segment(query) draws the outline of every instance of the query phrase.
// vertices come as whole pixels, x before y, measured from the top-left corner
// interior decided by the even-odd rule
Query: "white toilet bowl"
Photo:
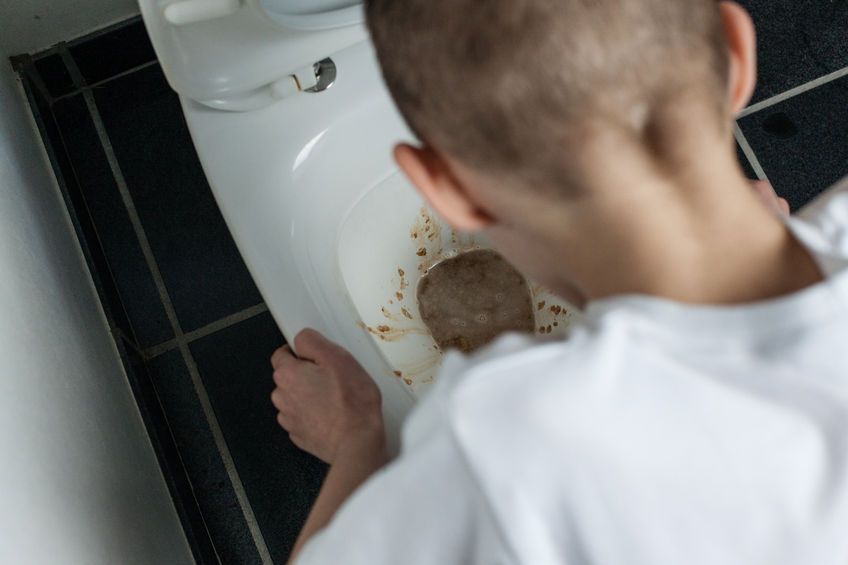
[[[331,57],[337,69],[336,84],[321,93],[296,95],[249,112],[224,112],[182,96],[184,112],[208,180],[236,242],[271,311],[289,341],[304,327],[314,328],[351,350],[382,389],[387,426],[393,440],[404,416],[433,381],[441,356],[419,318],[415,297],[416,284],[423,272],[437,260],[467,249],[487,246],[485,241],[453,232],[430,212],[390,159],[395,142],[413,139],[388,96],[369,42],[361,41],[340,50],[319,55]],[[563,303],[533,284],[538,326],[543,334],[563,334],[573,316]]]

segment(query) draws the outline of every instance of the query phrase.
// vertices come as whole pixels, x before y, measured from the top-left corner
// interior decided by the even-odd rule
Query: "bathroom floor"
[[[283,340],[239,255],[206,182],[183,119],[179,101],[167,85],[139,19],[88,37],[60,45],[41,55],[17,60],[39,125],[93,273],[116,341],[199,563],[284,563],[326,472],[325,464],[295,448],[276,422],[269,396],[273,387],[269,358]]]
[[[237,251],[206,182],[182,116],[178,97],[169,89],[140,21],[135,19],[34,55],[17,56],[13,61],[20,74],[82,245],[139,406],[199,563],[284,563],[327,469],[324,464],[294,447],[277,424],[269,398],[272,387],[268,358],[283,341]],[[768,178],[795,210],[848,172],[848,46],[844,34],[848,26],[848,3],[841,0],[742,0],[757,21],[760,37],[760,84],[751,106],[740,117],[736,134],[740,159],[750,177]]]

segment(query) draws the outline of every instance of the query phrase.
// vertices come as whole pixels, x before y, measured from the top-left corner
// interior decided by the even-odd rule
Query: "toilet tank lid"
[[[358,24],[364,22],[364,14],[362,8],[362,0],[261,0],[260,4],[268,16],[279,24],[292,29],[311,31],[331,29]]]

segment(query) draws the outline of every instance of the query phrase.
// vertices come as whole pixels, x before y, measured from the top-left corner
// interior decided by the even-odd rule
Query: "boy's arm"
[[[272,394],[272,401],[278,411],[277,420],[289,433],[294,444],[330,464],[330,469],[315,503],[294,547],[289,563],[293,563],[307,541],[329,523],[336,511],[359,486],[387,462],[380,393],[374,382],[348,352],[312,330],[304,330],[293,340],[301,358],[296,357],[287,346],[275,352],[272,358],[276,388]]]
[[[303,528],[300,533],[288,563],[294,564],[298,555],[308,540],[315,534],[329,524],[338,509],[356,489],[372,475],[387,463],[384,434],[382,430],[372,438],[367,435],[351,438],[340,449],[335,460],[332,464],[315,503]]]

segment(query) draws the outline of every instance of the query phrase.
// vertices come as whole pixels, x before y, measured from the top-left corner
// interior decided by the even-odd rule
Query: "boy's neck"
[[[639,190],[629,190],[621,183],[615,191],[598,191],[598,198],[613,198],[614,202],[588,205],[593,212],[582,214],[578,208],[569,220],[585,224],[559,242],[570,258],[568,284],[576,284],[588,301],[623,294],[646,294],[694,304],[737,304],[769,299],[792,293],[820,281],[822,276],[810,254],[794,237],[782,221],[762,203],[732,161],[722,158],[723,150],[715,155],[703,154],[704,162],[714,165],[694,170],[684,178],[671,182],[645,174],[630,177],[639,185]],[[618,182],[608,174],[600,173],[597,182]]]

